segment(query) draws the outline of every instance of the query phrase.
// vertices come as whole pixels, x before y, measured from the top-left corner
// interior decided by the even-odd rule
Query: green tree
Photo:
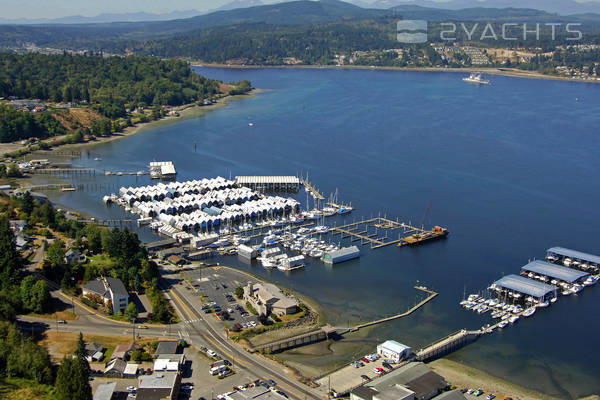
[[[7,172],[7,177],[21,177],[22,174],[15,163],[11,163],[8,167]]]
[[[10,287],[17,282],[18,276],[23,264],[21,257],[16,248],[15,239],[8,220],[6,217],[2,216],[0,219],[0,288],[5,289]]]
[[[242,287],[237,287],[235,290],[235,294],[240,300],[243,296],[243,294],[244,292]]]
[[[31,303],[30,310],[36,313],[43,313],[48,311],[50,307],[51,302],[51,298],[48,286],[46,281],[42,280],[38,280],[32,287],[31,298]]]
[[[127,307],[124,313],[124,315],[127,321],[131,321],[135,322],[135,320],[138,316],[138,312],[137,308],[134,303],[135,302],[130,302]]]
[[[65,356],[58,370],[55,388],[55,396],[56,400],[92,400],[91,386],[89,384],[89,365],[85,358],[86,354],[85,349],[85,345],[82,334],[80,333],[76,349],[72,357]]]
[[[28,216],[30,216],[34,208],[34,204],[33,199],[30,192],[26,190],[22,197],[20,203],[20,210],[26,214]]]

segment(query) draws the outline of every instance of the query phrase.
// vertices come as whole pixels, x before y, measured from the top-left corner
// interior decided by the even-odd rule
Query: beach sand
[[[452,361],[445,359],[440,359],[427,364],[437,373],[445,377],[450,384],[455,386],[459,389],[463,388],[476,389],[481,388],[486,394],[493,393],[500,399],[511,397],[514,399],[529,400],[553,400],[557,398],[542,394],[525,388],[502,379],[493,376],[483,371]]]

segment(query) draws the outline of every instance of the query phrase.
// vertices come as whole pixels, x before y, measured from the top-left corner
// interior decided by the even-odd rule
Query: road
[[[186,332],[185,336],[194,344],[206,342],[218,352],[232,361],[239,368],[245,369],[257,378],[275,380],[280,387],[292,397],[298,399],[304,399],[308,398],[317,399],[327,398],[325,391],[311,388],[297,381],[290,375],[286,373],[282,366],[258,354],[250,354],[241,346],[227,340],[225,332],[216,328],[216,320],[214,327],[210,318],[205,319],[202,314],[193,306],[190,291],[180,289],[183,285],[173,285],[168,288],[168,292],[176,305],[178,311],[182,316],[184,320],[193,321],[184,323]]]
[[[135,336],[142,338],[179,338],[184,339],[193,346],[199,348],[203,346],[211,348],[234,364],[234,368],[252,379],[272,379],[292,398],[299,400],[327,398],[325,389],[313,389],[299,382],[279,364],[258,354],[250,354],[242,346],[228,340],[224,331],[212,314],[207,314],[207,318],[192,304],[198,300],[193,298],[192,290],[182,289],[183,285],[173,284],[163,279],[160,284],[184,322],[170,325],[155,325],[147,324],[147,329],[135,329]],[[77,314],[78,319],[69,321],[65,324],[60,324],[56,320],[25,316],[19,316],[18,321],[23,331],[35,331],[55,330],[59,332],[69,332],[113,336],[134,336],[134,328],[131,324],[113,320],[82,304],[72,297],[65,294],[54,284],[49,281],[52,296],[60,300]]]

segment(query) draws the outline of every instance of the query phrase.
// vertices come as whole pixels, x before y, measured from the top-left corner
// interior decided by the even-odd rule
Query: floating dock
[[[295,176],[236,176],[235,181],[236,184],[247,187],[251,189],[262,191],[298,191],[301,183],[300,179]]]
[[[417,245],[429,241],[446,237],[449,233],[445,228],[435,227],[431,230],[427,230],[410,225],[403,222],[394,221],[381,217],[377,217],[347,224],[337,227],[330,228],[328,231],[334,235],[339,233],[342,238],[351,238],[351,241],[360,241],[362,245],[370,244],[372,249],[375,249],[392,245],[404,246],[405,245]],[[386,231],[383,237],[379,236],[379,229],[385,231],[402,230],[402,234],[411,234],[391,241]],[[376,232],[371,232],[374,227]]]

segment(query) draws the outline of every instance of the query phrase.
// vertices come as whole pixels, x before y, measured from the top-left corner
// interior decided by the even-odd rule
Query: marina
[[[590,263],[584,269],[589,270],[594,270],[594,261],[600,259],[596,256],[572,250],[555,247],[548,250],[546,259],[561,264],[556,264],[538,260],[533,260],[521,268],[520,275],[510,274],[505,276],[491,284],[483,294],[472,294],[459,303],[462,307],[480,314],[490,313],[491,317],[499,322],[487,325],[482,328],[486,333],[493,332],[496,328],[503,329],[515,323],[522,317],[527,318],[533,316],[537,309],[547,308],[558,300],[559,294],[563,296],[576,295],[586,287],[594,285],[600,280],[600,275],[594,275],[577,269],[584,263]],[[578,262],[575,266],[570,259],[566,262],[567,257],[572,257]],[[562,265],[562,264],[571,266],[571,268]]]
[[[492,322],[490,310],[481,315],[458,307],[465,284],[471,293],[485,288],[508,272],[518,274],[528,260],[556,244],[598,255],[594,232],[597,209],[593,203],[599,186],[591,177],[599,164],[589,149],[598,147],[597,136],[585,134],[597,125],[592,100],[596,94],[592,85],[518,79],[494,76],[493,85],[481,88],[464,83],[453,74],[431,73],[423,78],[419,73],[371,71],[244,71],[204,68],[201,72],[226,82],[248,77],[259,87],[273,89],[248,100],[233,103],[204,117],[153,128],[108,144],[98,144],[73,164],[100,169],[93,182],[86,177],[69,177],[68,182],[106,186],[102,189],[49,194],[60,198],[59,204],[83,210],[99,219],[132,218],[121,206],[105,207],[97,200],[126,187],[151,184],[149,176],[103,177],[102,168],[118,171],[144,170],[150,160],[174,160],[181,182],[205,176],[292,175],[310,169],[310,179],[326,197],[338,187],[344,198],[334,202],[354,205],[351,215],[324,217],[328,228],[379,215],[420,227],[424,205],[433,200],[432,216],[425,219],[426,230],[436,224],[451,230],[448,240],[438,240],[423,248],[388,246],[375,250],[337,234],[331,244],[355,245],[361,250],[361,258],[328,268],[306,255],[306,267],[289,273],[263,268],[259,262],[243,262],[239,256],[212,259],[298,291],[323,305],[323,312],[334,325],[374,320],[393,314],[387,307],[393,300],[402,312],[414,304],[413,286],[423,283],[440,291],[440,295],[420,312],[351,337],[354,346],[365,348],[380,338],[393,338],[418,348],[463,328],[472,329]],[[554,397],[580,397],[599,392],[593,378],[599,374],[595,350],[585,360],[574,352],[556,352],[552,350],[571,340],[593,342],[598,323],[592,317],[600,292],[593,288],[562,298],[546,309],[540,308],[529,318],[521,316],[515,327],[509,323],[501,334],[489,335],[449,357],[516,383],[530,384]],[[318,345],[305,349],[317,355],[299,357],[293,352],[280,352],[280,358],[299,364],[320,365],[342,361],[344,352],[320,353]],[[144,241],[157,241],[156,231],[148,225],[136,230]],[[295,197],[304,211],[305,194],[302,187]],[[269,143],[275,153],[269,155],[258,143]],[[555,190],[555,182],[569,182],[566,190]],[[331,151],[331,145],[344,143],[346,151]],[[401,106],[408,96],[417,103],[414,107]],[[301,138],[290,151],[289,135]],[[248,115],[260,130],[247,128]],[[569,329],[555,329],[559,320],[569,325]],[[319,113],[315,120],[305,118],[308,111]],[[307,229],[322,224],[317,217]],[[454,115],[450,121],[433,115]],[[259,237],[249,244],[256,247],[263,239]],[[188,144],[199,142],[197,153]],[[535,128],[547,123],[543,134]],[[541,374],[538,368],[542,363],[547,374]],[[566,128],[577,136],[564,135]],[[367,85],[368,76],[378,77]],[[351,91],[341,96],[341,87]],[[315,79],[324,84],[314,88]],[[539,331],[548,333],[541,341]],[[343,342],[332,347],[342,350]]]

